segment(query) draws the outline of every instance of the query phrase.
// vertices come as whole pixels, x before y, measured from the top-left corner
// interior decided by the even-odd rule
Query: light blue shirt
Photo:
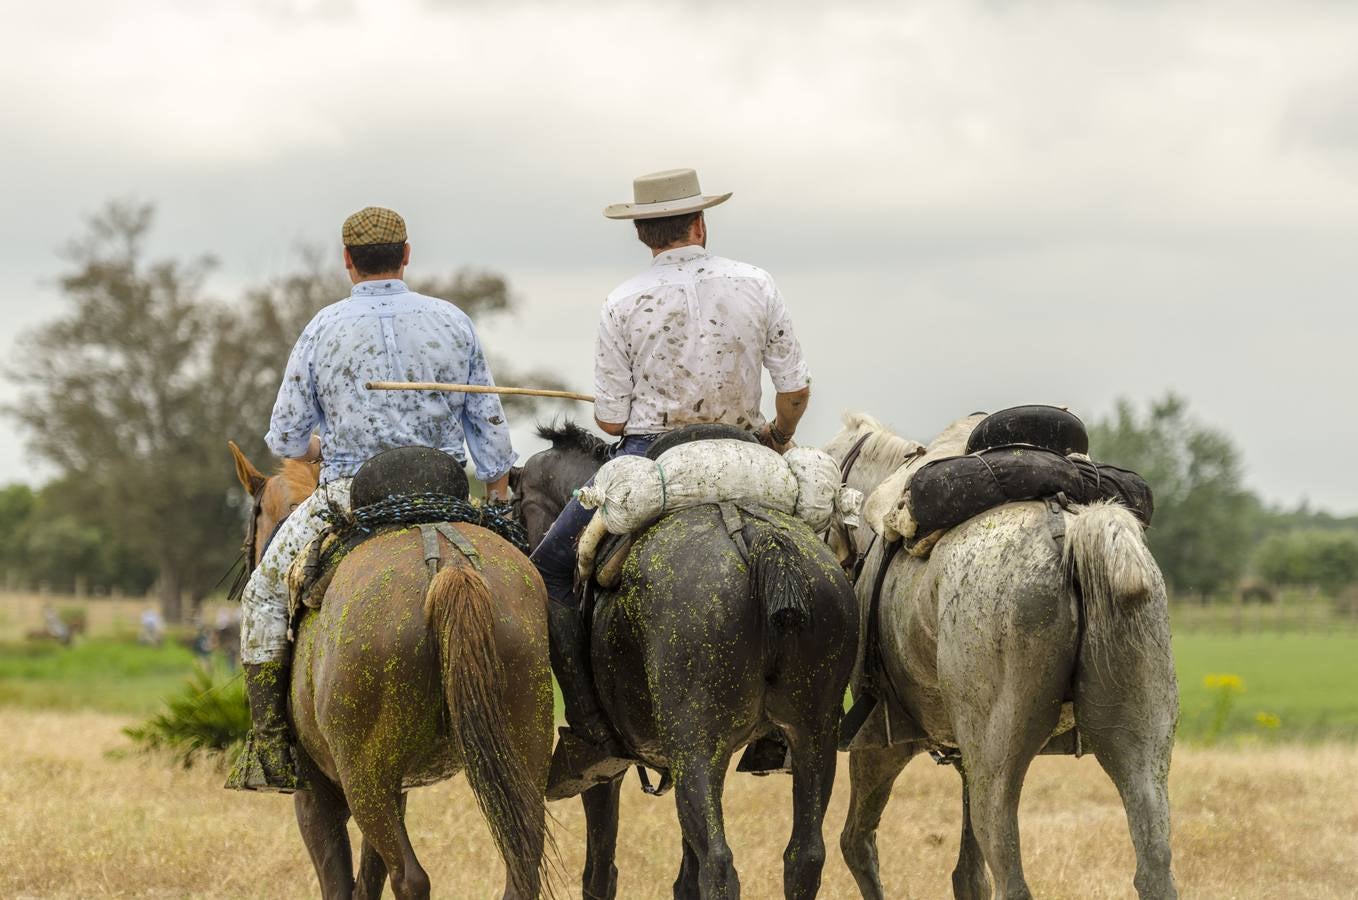
[[[321,435],[323,463],[320,483],[352,476],[364,461],[384,450],[405,446],[436,447],[465,463],[464,441],[480,479],[489,483],[506,474],[516,460],[499,395],[411,391],[368,391],[367,381],[422,381],[494,385],[472,321],[452,303],[411,292],[402,280],[365,281],[355,285],[349,298],[325,307],[307,325],[291,353],[265,438],[270,450],[282,457],[300,457],[306,453],[313,430]]]

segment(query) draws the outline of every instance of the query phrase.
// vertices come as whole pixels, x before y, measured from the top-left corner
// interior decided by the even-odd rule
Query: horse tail
[[[751,595],[761,603],[770,634],[797,631],[810,625],[812,620],[812,584],[806,569],[805,553],[784,529],[768,523],[758,523],[754,528],[754,537],[749,546],[749,574]]]
[[[1114,648],[1143,658],[1168,650],[1158,646],[1168,613],[1163,578],[1143,538],[1141,524],[1129,510],[1113,501],[1078,507],[1067,520],[1063,564],[1068,580],[1077,588],[1082,602],[1084,621],[1081,656],[1097,667],[1114,658],[1111,653]]]
[[[435,574],[425,596],[425,613],[437,646],[445,699],[451,716],[453,738],[460,749],[468,780],[495,842],[509,870],[510,882],[523,897],[537,896],[539,886],[547,884],[549,864],[543,846],[543,825],[546,814],[544,794],[537,788],[527,766],[510,739],[502,703],[507,683],[493,640],[494,612],[489,587],[481,574],[468,566],[449,565]]]

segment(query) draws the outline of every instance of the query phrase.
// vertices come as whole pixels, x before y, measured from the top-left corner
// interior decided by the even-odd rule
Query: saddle
[[[417,525],[421,531],[426,564],[432,577],[441,563],[441,535],[479,569],[479,555],[472,543],[450,523],[465,522],[492,530],[527,554],[526,533],[510,516],[508,508],[474,504],[469,498],[469,484],[458,460],[436,449],[425,447],[406,447],[384,451],[365,462],[354,476],[350,491],[352,513],[338,520],[303,549],[288,572],[290,622],[295,623],[303,608],[318,609],[342,558],[363,542],[380,534]]]

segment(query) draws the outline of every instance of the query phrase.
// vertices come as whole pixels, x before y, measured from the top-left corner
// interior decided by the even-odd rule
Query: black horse
[[[835,557],[802,520],[763,508],[707,505],[670,513],[637,538],[615,589],[597,593],[591,629],[594,679],[602,705],[628,748],[646,765],[672,775],[684,847],[674,895],[679,898],[738,898],[739,884],[724,830],[721,796],[732,753],[775,726],[783,731],[792,752],[793,830],[784,858],[785,896],[810,898],[818,892],[825,853],[821,830],[834,779],[838,724],[856,653],[858,611],[853,591]],[[535,542],[576,487],[605,457],[603,443],[577,426],[538,429],[554,446],[530,458],[513,479]],[[615,852],[620,778],[584,793],[589,843],[582,888],[587,898],[613,898],[616,893]]]

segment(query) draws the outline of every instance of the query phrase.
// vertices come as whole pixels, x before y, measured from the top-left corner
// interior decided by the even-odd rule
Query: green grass
[[[1227,740],[1295,741],[1358,740],[1358,638],[1349,634],[1262,634],[1178,633],[1174,640],[1182,702],[1180,738],[1200,742],[1210,737],[1215,694],[1203,684],[1207,674],[1232,674],[1242,679],[1244,691],[1235,696],[1221,735]],[[0,705],[69,710],[90,709],[142,717],[163,710],[165,698],[182,693],[195,667],[193,654],[176,644],[153,649],[124,640],[94,637],[67,648],[45,643],[0,643]],[[1282,725],[1275,730],[1256,722],[1259,712],[1278,717]],[[561,718],[560,694],[556,692],[556,715]]]
[[[1181,698],[1180,738],[1200,741],[1210,736],[1214,694],[1203,682],[1209,674],[1232,674],[1243,681],[1243,691],[1235,695],[1222,734],[1226,737],[1269,741],[1308,740],[1358,740],[1358,637],[1347,634],[1224,635],[1223,634],[1177,634],[1174,643]],[[1274,730],[1255,721],[1259,713],[1277,716],[1281,724]]]
[[[54,643],[0,643],[0,705],[67,710],[89,709],[118,713],[144,715],[157,711],[163,698],[180,690],[194,668],[194,655],[184,647],[169,644],[156,648],[108,638],[91,638],[66,648]]]

